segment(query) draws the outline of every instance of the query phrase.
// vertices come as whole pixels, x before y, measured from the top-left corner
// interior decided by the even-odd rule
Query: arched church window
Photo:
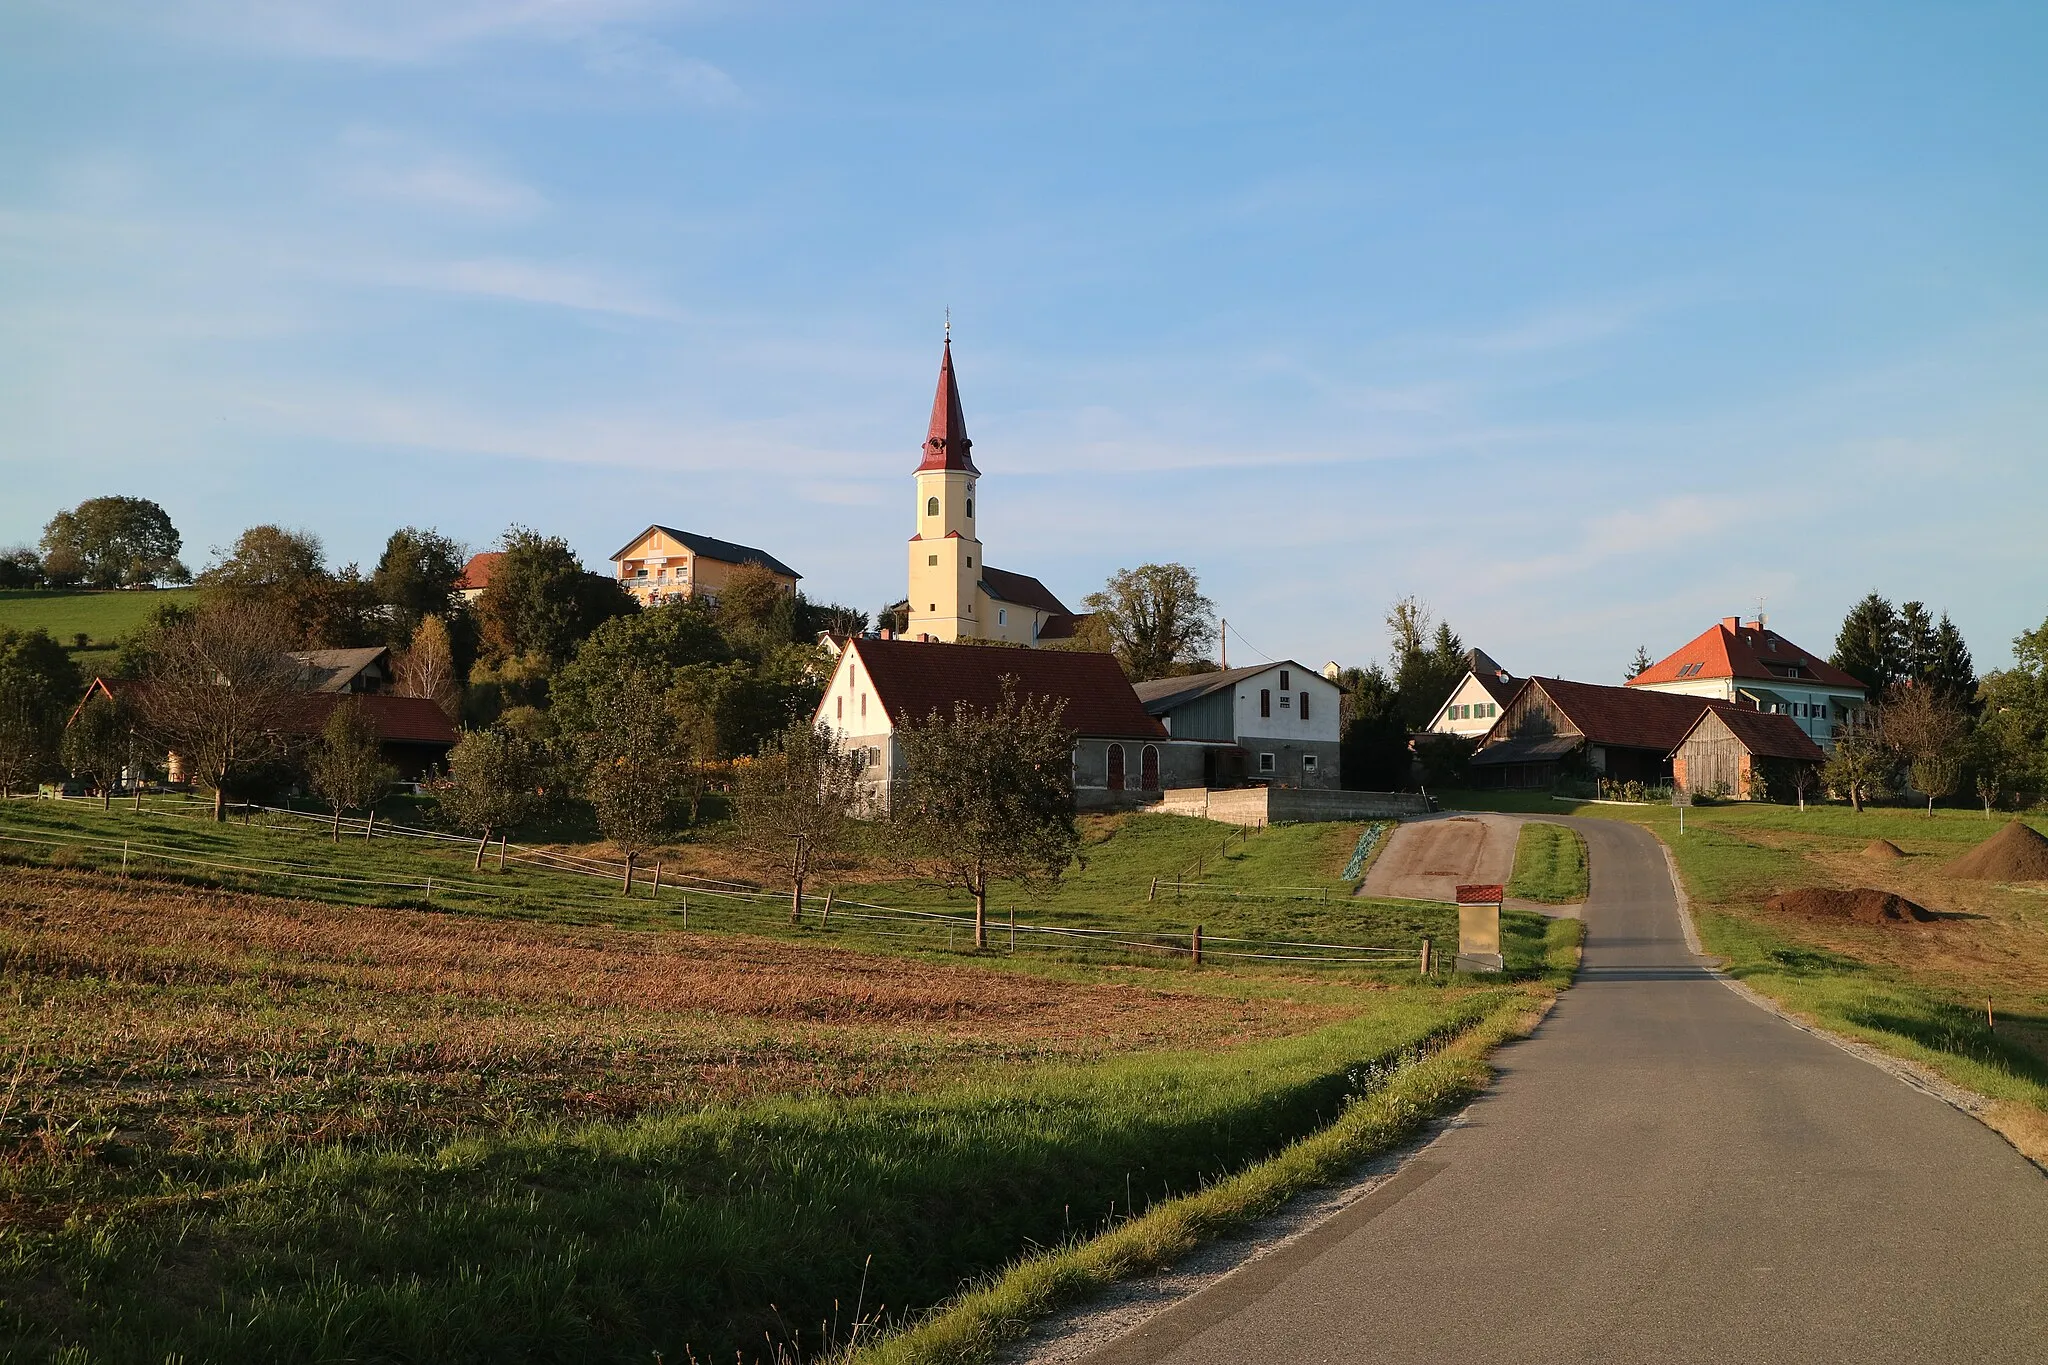
[[[939,499],[935,496],[929,498],[927,504],[927,516],[931,517],[935,517],[939,515],[940,508]]]
[[[1106,785],[1108,790],[1121,791],[1125,789],[1126,775],[1125,752],[1122,745],[1114,743],[1107,746],[1106,757]]]
[[[1158,790],[1160,784],[1159,761],[1159,752],[1156,746],[1147,745],[1142,749],[1140,786],[1142,790],[1151,791]]]
[[[974,514],[974,505],[972,497],[965,500],[965,511],[966,517],[971,519]]]

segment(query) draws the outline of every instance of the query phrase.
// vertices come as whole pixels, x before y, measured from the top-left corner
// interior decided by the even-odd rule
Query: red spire
[[[956,470],[979,474],[971,458],[971,441],[967,436],[962,405],[954,373],[948,336],[945,345],[933,408],[920,470]]]

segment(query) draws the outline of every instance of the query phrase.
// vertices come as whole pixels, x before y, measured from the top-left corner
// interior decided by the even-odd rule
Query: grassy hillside
[[[23,629],[41,628],[68,645],[78,633],[86,634],[94,646],[112,646],[142,624],[159,606],[169,603],[189,603],[198,595],[195,589],[165,589],[157,590],[96,591],[0,590],[0,624]]]
[[[1406,972],[1210,967],[943,952],[931,942],[788,924],[779,906],[745,921],[699,910],[686,932],[671,905],[533,869],[474,875],[464,850],[358,842],[72,803],[17,801],[0,808],[0,833],[56,842],[1,846],[0,949],[13,990],[0,994],[0,1047],[17,1059],[0,1113],[0,1355],[8,1358],[253,1360],[764,1359],[846,1341],[856,1319],[900,1321],[1032,1250],[1096,1233],[1325,1131],[1462,1032],[1538,1001],[1549,986],[1418,980]],[[1105,908],[1147,905],[1137,875],[1189,835],[1139,819],[1096,829],[1086,893]],[[1339,834],[1278,837],[1233,873],[1277,888],[1316,878]],[[379,888],[303,878],[370,875],[407,884],[426,868],[481,890],[413,906],[351,903]],[[122,841],[270,872],[133,863],[131,879],[89,869]],[[1472,1085],[1471,1077],[1408,1099],[1375,1141],[1391,1141]],[[319,900],[192,886],[170,876],[319,890]]]

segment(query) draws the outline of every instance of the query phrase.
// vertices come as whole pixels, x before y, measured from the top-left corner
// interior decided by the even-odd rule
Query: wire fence
[[[747,925],[814,934],[847,934],[918,941],[919,946],[955,948],[974,941],[977,923],[971,913],[914,909],[809,893],[793,908],[791,895],[742,883],[683,876],[662,877],[662,866],[629,882],[624,861],[594,859],[498,842],[495,850],[536,870],[617,884],[622,897],[651,900],[656,911],[678,917],[683,928],[708,927]],[[1133,925],[1075,926],[1005,919],[982,925],[988,945],[999,950],[1113,955],[1201,963],[1214,959],[1319,966],[1385,967],[1426,961],[1422,948],[1273,937],[1207,934],[1199,923],[1183,929]],[[233,859],[199,856],[188,849],[130,838],[118,841],[55,837],[46,834],[0,833],[0,846],[44,850],[51,859],[78,865],[90,854],[91,870],[137,876],[152,867],[195,870],[221,883],[225,875],[272,882],[414,894],[423,909],[458,900],[503,904],[512,889],[470,877],[424,873],[418,877],[353,876],[286,860],[239,855]],[[380,821],[345,822],[362,837],[410,839],[428,845],[477,847],[474,839]],[[333,817],[259,806],[246,813],[284,819],[265,828],[313,833],[313,823],[333,831]],[[1188,895],[1241,893],[1241,888],[1190,886],[1179,888]],[[1271,888],[1278,891],[1322,894],[1327,888]],[[211,812],[210,802],[192,801],[191,805]]]

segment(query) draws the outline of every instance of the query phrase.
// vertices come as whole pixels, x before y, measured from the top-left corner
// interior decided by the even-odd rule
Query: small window
[[[1282,692],[1279,699],[1282,709],[1291,709],[1292,705],[1291,698],[1286,692]]]
[[[860,716],[865,719],[867,712],[867,698],[865,692],[860,695]]]
[[[974,514],[974,500],[970,497],[965,500],[965,513],[966,517],[971,519]]]
[[[1305,774],[1314,774],[1317,770],[1317,756],[1313,754],[1303,754],[1302,759],[1302,769]]]
[[[939,516],[940,506],[939,500],[936,496],[928,498],[926,514],[929,518]]]
[[[1302,721],[1307,721],[1310,717],[1310,700],[1307,691],[1300,694],[1299,716]]]
[[[938,563],[938,557],[935,553],[928,556],[928,567],[936,567]]]
[[[1496,717],[1498,713],[1498,709],[1497,704],[1490,703],[1486,705],[1486,714],[1488,718]]]
[[[1289,671],[1283,669],[1280,671],[1279,680],[1279,687],[1283,692],[1289,690],[1291,686]]]
[[[1007,621],[1007,616],[1006,609],[999,608],[998,615],[998,625],[1006,625]]]
[[[635,570],[634,576],[639,579],[643,579],[649,577],[649,571],[644,568]]]
[[[1272,713],[1272,693],[1270,689],[1262,689],[1260,693],[1260,713],[1262,717],[1270,717]]]
[[[836,700],[836,719],[844,720],[844,697],[842,696]]]
[[[934,614],[936,613],[936,602],[930,604],[929,611]]]
[[[973,564],[973,559],[971,555],[966,557],[966,567],[972,568]]]
[[[1264,773],[1272,773],[1276,771],[1276,762],[1275,755],[1271,753],[1260,753],[1259,758],[1259,772]]]

